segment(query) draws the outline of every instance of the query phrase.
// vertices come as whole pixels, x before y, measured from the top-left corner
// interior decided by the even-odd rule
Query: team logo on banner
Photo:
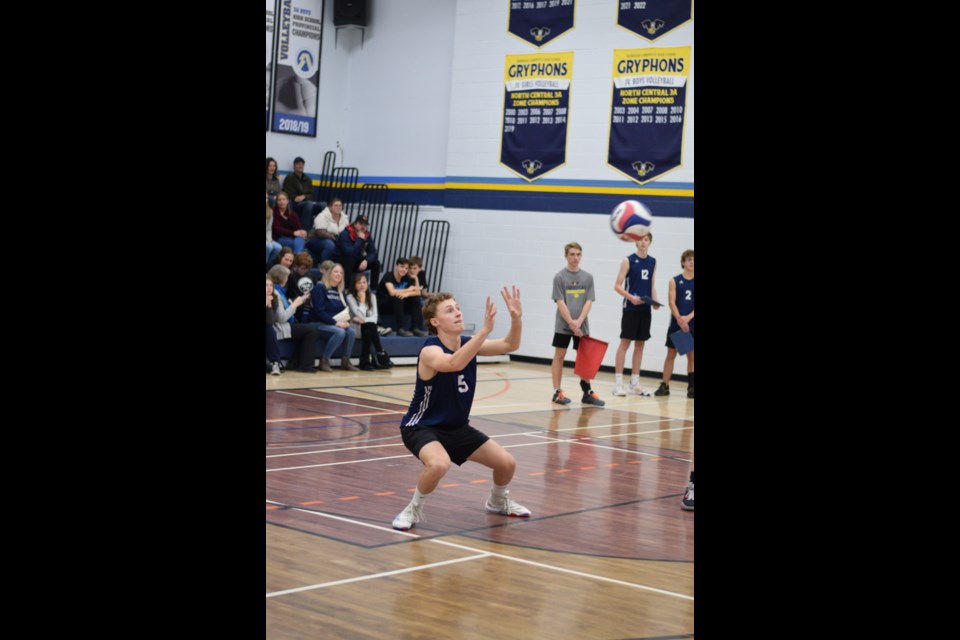
[[[276,22],[277,40],[276,38],[272,131],[316,137],[319,79],[319,68],[324,0],[279,0]]]
[[[531,182],[565,164],[568,113],[572,72],[573,52],[558,53],[541,53],[506,56],[503,127],[500,163],[526,181]]]
[[[608,155],[608,164],[627,177],[641,184],[649,182],[682,165],[682,158],[686,91],[690,65],[690,47],[614,50],[613,89]]]
[[[509,0],[508,32],[522,39],[535,47],[542,47],[573,28],[574,24],[575,0]]]
[[[653,41],[692,19],[692,0],[654,0],[636,1],[618,0],[618,25],[648,40]]]

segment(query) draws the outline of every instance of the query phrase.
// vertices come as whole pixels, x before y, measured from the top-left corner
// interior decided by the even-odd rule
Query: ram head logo
[[[535,38],[537,42],[541,41],[552,32],[548,27],[535,27],[530,30],[530,34]]]
[[[664,21],[660,19],[646,19],[641,22],[641,26],[651,35],[653,35],[665,25]]]
[[[542,162],[538,160],[524,160],[521,164],[523,168],[527,170],[528,174],[533,174],[542,166]]]
[[[652,162],[646,161],[637,161],[632,163],[632,167],[637,171],[638,175],[642,177],[653,170],[655,166]]]

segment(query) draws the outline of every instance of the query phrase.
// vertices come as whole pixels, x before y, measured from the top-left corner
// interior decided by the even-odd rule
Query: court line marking
[[[420,535],[372,524],[367,523],[357,520],[313,510],[299,508],[291,505],[267,499],[267,503],[284,507],[288,507],[288,510],[300,512],[341,521],[348,523],[360,525],[382,531],[419,539]]]
[[[280,418],[266,419],[265,423],[273,423],[295,421],[320,420],[338,418],[348,418],[363,417],[385,415],[390,415],[396,413],[395,411],[389,411],[385,410],[380,412],[375,412],[348,414],[336,415],[338,414],[319,414],[314,416],[310,416],[286,418]]]
[[[496,557],[541,568],[644,590],[685,600],[694,601],[694,597],[641,584],[629,582],[603,576],[511,556],[437,539],[429,539],[428,541],[476,553],[477,555],[381,573],[294,588],[268,593],[265,597],[274,597],[304,591],[399,574],[486,557]],[[291,507],[290,509],[319,516],[419,539],[418,535],[392,529],[330,514]],[[267,500],[268,503],[284,506],[283,503]]]
[[[473,552],[486,553],[490,556],[538,567],[570,574],[578,576],[645,590],[694,602],[694,597],[641,584],[629,582],[552,565],[493,552],[484,552],[483,550],[442,540],[429,540],[432,542]]]
[[[392,410],[382,407],[378,407],[357,403],[338,400],[322,397],[305,395],[281,390],[276,393],[321,401],[360,407],[394,414],[402,414],[406,413],[406,409],[401,411],[397,410]]]
[[[324,588],[368,580],[386,577],[428,569],[488,557],[493,554],[482,552],[477,555],[459,558],[395,570],[334,581],[266,593],[266,598],[275,597],[310,590]]]
[[[540,438],[544,441],[509,445],[502,445],[505,449],[522,447],[543,445],[551,443],[558,443],[571,442],[587,446],[593,446],[653,457],[663,457],[663,454],[653,454],[646,452],[627,449],[621,449],[590,443],[580,442],[573,440],[551,438],[538,433],[533,435]],[[283,467],[265,470],[267,473],[274,472],[306,469],[332,466],[389,460],[409,457],[411,454],[408,453],[404,455],[379,457],[359,460],[345,461],[322,463],[292,467]],[[682,460],[682,459],[670,457],[665,457],[666,460]]]
[[[330,453],[355,450],[359,450],[403,446],[403,442],[397,443],[366,445],[341,448],[265,455],[265,459],[284,457]],[[549,434],[581,429],[591,429],[596,427],[572,427],[561,429],[518,432],[505,434],[497,434],[490,437],[497,439],[520,436],[543,437],[548,436]],[[667,432],[694,429],[692,425],[679,428],[632,432],[624,434],[607,434],[611,437],[658,434]],[[609,436],[588,436],[597,439],[607,439]],[[607,447],[615,450],[637,452],[632,450]],[[389,436],[384,439],[391,439],[401,437],[397,436]],[[564,442],[568,441],[575,442],[575,440],[559,440]],[[643,422],[631,423],[634,424],[643,424]],[[597,425],[598,429],[604,425]]]

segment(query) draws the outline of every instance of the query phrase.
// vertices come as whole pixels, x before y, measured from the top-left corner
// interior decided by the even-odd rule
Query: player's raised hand
[[[517,286],[513,285],[511,293],[505,285],[501,293],[511,317],[516,318],[520,318],[522,315],[522,307],[520,299],[520,292]]]

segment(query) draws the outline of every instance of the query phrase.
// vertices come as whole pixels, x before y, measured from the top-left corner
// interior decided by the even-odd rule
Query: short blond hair
[[[564,256],[568,255],[571,248],[574,248],[582,252],[582,247],[576,242],[571,242],[566,244],[564,248]]]
[[[438,305],[444,301],[455,298],[451,292],[439,292],[431,294],[428,298],[423,310],[423,317],[428,330],[432,335],[437,335],[437,328],[428,321],[436,316],[437,309]]]

